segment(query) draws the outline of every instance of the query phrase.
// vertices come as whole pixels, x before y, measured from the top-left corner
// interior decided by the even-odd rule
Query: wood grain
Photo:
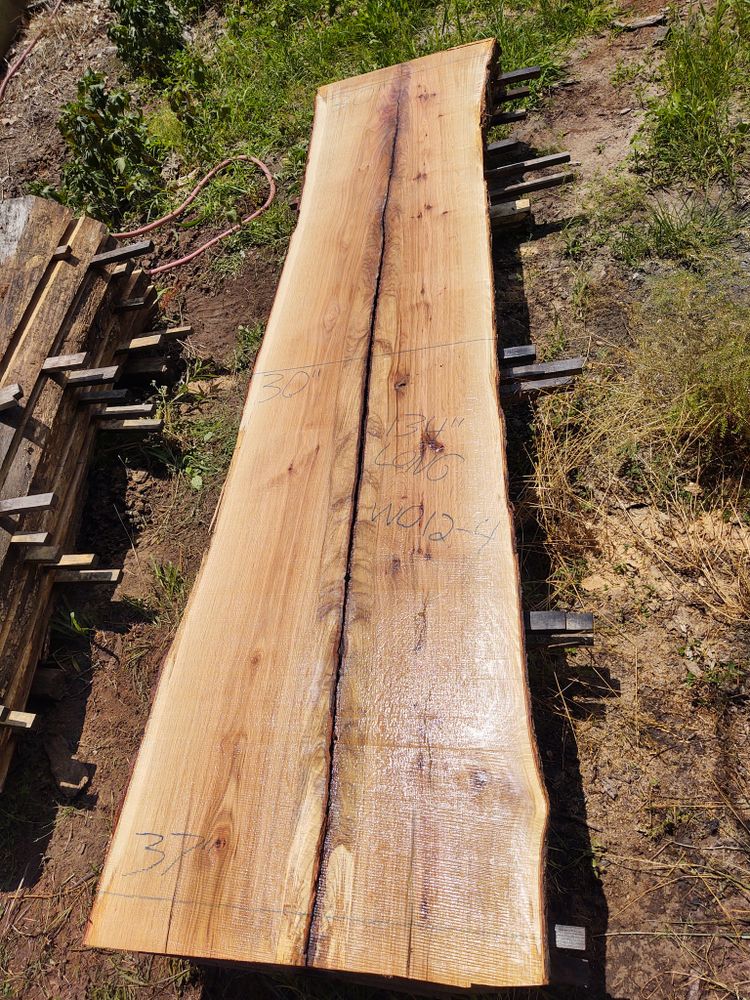
[[[311,965],[464,987],[530,985],[546,981],[542,867],[546,806],[530,723],[518,572],[505,472],[505,433],[498,403],[492,272],[482,165],[481,113],[492,46],[486,43],[423,59],[404,66],[393,174],[385,220],[385,252],[375,327],[363,472],[355,528],[336,716],[331,802],[311,944]]]
[[[324,824],[334,692],[369,340],[382,244],[382,218],[390,169],[397,98],[388,72],[323,91],[317,99],[313,136],[299,219],[249,392],[236,449],[220,505],[211,542],[176,640],[165,662],[148,727],[102,877],[86,940],[91,945],[270,963],[303,965]]]
[[[301,965],[461,987],[540,984],[548,978],[542,888],[546,803],[531,728],[518,574],[505,471],[505,435],[499,404],[487,198],[483,175],[482,120],[495,43],[482,42],[321,88],[300,217],[246,404],[240,435],[209,548],[175,644],[166,660],[149,724],[104,870],[86,939],[90,945],[244,962]]]

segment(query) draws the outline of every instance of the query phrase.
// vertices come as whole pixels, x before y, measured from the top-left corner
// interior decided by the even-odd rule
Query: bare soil
[[[703,681],[715,663],[747,660],[750,635],[722,612],[716,582],[674,569],[685,546],[745,545],[742,524],[673,522],[649,507],[611,504],[585,530],[591,536],[577,604],[597,616],[597,640],[594,649],[528,657],[535,720],[552,808],[547,874],[551,922],[585,925],[589,938],[590,988],[555,986],[545,996],[630,999],[750,997],[748,841],[750,837],[748,691],[739,684],[719,693]],[[0,996],[84,1000],[269,996],[379,993],[314,976],[279,976],[204,968],[168,959],[88,951],[81,942],[93,892],[148,714],[150,697],[183,600],[167,598],[155,581],[153,566],[174,563],[191,582],[205,550],[220,482],[196,492],[184,476],[169,475],[153,450],[103,454],[91,474],[81,544],[126,572],[115,593],[84,589],[66,598],[49,651],[66,675],[63,699],[37,703],[43,726],[20,745],[0,807]],[[575,293],[577,270],[565,256],[561,230],[580,194],[567,188],[533,198],[537,226],[529,232],[508,234],[497,243],[498,321],[503,342],[552,345],[564,328],[567,352],[596,355],[600,346],[627,342],[630,304],[640,295],[641,283],[602,255],[588,273],[590,303],[584,318]],[[87,64],[118,72],[107,38],[104,0],[80,0],[65,5],[63,19],[36,51],[0,109],[1,196],[17,196],[30,179],[55,180],[63,152],[53,123]],[[615,87],[610,79],[618,64],[639,61],[653,43],[654,29],[592,39],[573,53],[566,81],[517,133],[534,147],[571,149],[583,183],[622,164],[643,114],[633,83]],[[236,277],[219,278],[208,256],[169,277],[168,312],[194,325],[196,351],[224,365],[232,354],[238,325],[266,320],[278,279],[279,263],[250,253]],[[528,606],[544,605],[550,563],[532,513],[519,502],[518,523]],[[45,749],[51,736],[62,737],[94,773],[86,790],[69,802],[54,783]],[[225,372],[192,411],[238,419],[248,376]],[[507,412],[514,494],[522,502],[528,472],[529,414],[522,406]],[[69,611],[92,631],[71,635]],[[656,4],[638,3],[632,13],[652,13]]]

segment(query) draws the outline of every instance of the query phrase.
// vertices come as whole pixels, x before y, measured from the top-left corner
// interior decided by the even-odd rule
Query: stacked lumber
[[[547,947],[542,885],[547,807],[530,719],[518,568],[507,492],[504,425],[499,404],[496,330],[483,145],[488,85],[495,72],[495,43],[485,40],[320,89],[300,214],[248,395],[238,441],[205,558],[176,640],[165,661],[150,719],[98,889],[86,941],[97,946],[235,962],[312,967],[464,988],[533,985],[547,981]]]
[[[144,272],[132,268],[133,250],[117,246],[102,224],[88,218],[75,219],[67,209],[52,201],[29,197],[0,202],[0,491],[0,788],[4,782],[10,758],[14,731],[32,725],[33,716],[23,713],[49,622],[54,583],[118,580],[118,570],[92,569],[96,556],[73,551],[88,464],[97,426],[110,419],[106,400],[128,393],[110,387],[127,369],[119,349],[142,330],[156,298]],[[137,309],[126,308],[133,300],[143,303]]]

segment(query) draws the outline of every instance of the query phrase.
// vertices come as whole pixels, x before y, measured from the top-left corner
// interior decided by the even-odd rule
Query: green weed
[[[264,334],[264,324],[256,324],[252,326],[242,325],[238,327],[237,339],[232,366],[233,370],[237,373],[249,370],[253,365]]]
[[[651,104],[637,150],[639,160],[660,179],[685,177],[704,184],[718,177],[734,183],[750,152],[750,124],[747,119],[750,97],[750,8],[746,0],[718,0],[714,10],[703,5],[692,5],[683,20],[673,11],[672,28],[667,43],[662,71],[665,94]]]
[[[176,52],[183,47],[182,25],[171,5],[159,0],[109,0],[109,5],[117,19],[108,29],[108,35],[115,45],[119,56],[135,74],[159,78],[166,75]]]

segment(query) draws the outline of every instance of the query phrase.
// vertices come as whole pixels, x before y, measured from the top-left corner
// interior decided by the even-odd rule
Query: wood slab
[[[153,709],[97,895],[87,939],[89,945],[288,965],[304,965],[325,819],[333,704],[369,345],[382,244],[382,217],[391,165],[397,93],[388,70],[353,86],[323,90],[317,99],[309,162],[299,217],[245,407],[237,445],[216,519],[212,539],[177,637],[163,667]]]
[[[481,116],[492,46],[480,44],[411,63],[402,68],[393,172],[384,222],[385,245],[374,335],[364,458],[354,534],[337,705],[329,814],[310,947],[310,965],[464,987],[521,986],[547,981],[542,859],[547,810],[530,718],[519,580],[505,470],[505,433],[499,403],[492,270],[482,158]]]
[[[176,954],[223,961],[300,965],[463,988],[535,985],[548,980],[542,878],[547,807],[530,720],[519,581],[505,471],[505,432],[500,410],[482,127],[495,43],[482,42],[321,88],[299,220],[249,392],[237,446],[207,555],[167,662],[97,894],[86,939],[91,946]]]

